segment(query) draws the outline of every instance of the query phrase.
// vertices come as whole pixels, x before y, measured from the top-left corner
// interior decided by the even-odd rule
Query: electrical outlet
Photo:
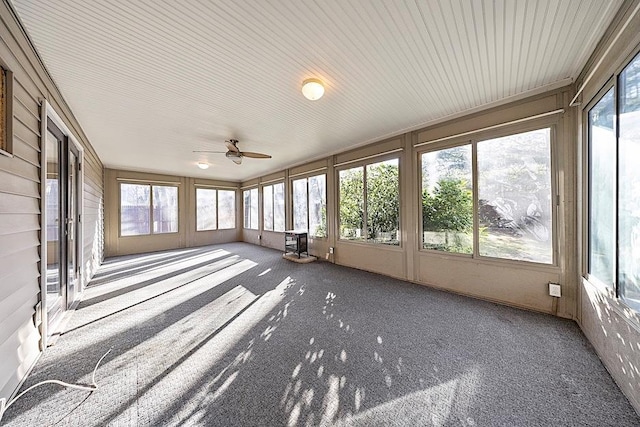
[[[555,297],[561,297],[561,284],[549,283],[549,295]]]
[[[329,247],[329,254],[333,254],[334,253],[334,249],[333,247]]]

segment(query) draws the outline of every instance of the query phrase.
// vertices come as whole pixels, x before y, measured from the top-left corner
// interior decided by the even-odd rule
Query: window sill
[[[365,241],[339,239],[336,244],[340,244],[348,245],[365,247],[370,248],[378,248],[386,250],[395,251],[403,251],[402,245],[390,245]]]
[[[0,155],[1,155],[12,158],[15,156],[11,153],[2,149],[0,149]]]
[[[486,265],[492,265],[504,267],[508,266],[514,268],[541,271],[555,273],[560,273],[561,271],[559,266],[551,264],[545,264],[527,261],[522,261],[516,260],[485,257],[480,256],[476,257],[470,254],[465,254],[425,249],[421,249],[418,251],[421,256],[428,257],[436,257],[442,259],[450,259],[454,258],[462,262],[472,263]]]

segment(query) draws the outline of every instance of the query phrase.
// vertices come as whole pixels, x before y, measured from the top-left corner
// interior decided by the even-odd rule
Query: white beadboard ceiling
[[[180,0],[13,0],[14,6],[48,69],[106,167],[239,181],[259,176],[470,111],[545,89],[566,85],[575,79],[623,1],[587,0],[403,0]],[[241,150],[272,154],[270,161],[245,158],[242,166],[233,163],[220,154],[194,154],[192,150],[224,150],[225,139],[239,138]],[[326,95],[315,103],[304,99],[300,91],[303,79],[317,77],[326,83]],[[197,161],[208,161],[213,167],[203,171],[196,167]]]

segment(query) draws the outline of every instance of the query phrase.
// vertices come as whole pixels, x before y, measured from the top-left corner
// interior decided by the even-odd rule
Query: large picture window
[[[589,152],[588,251],[588,274],[590,279],[605,284],[628,305],[636,310],[640,310],[640,202],[638,198],[640,191],[640,55],[637,55],[622,71],[614,81],[612,86],[601,95],[590,108],[587,115]]]
[[[393,245],[399,245],[399,163],[398,158],[339,171],[339,191],[340,239],[354,240]]]
[[[316,237],[326,237],[327,233],[326,224],[326,174],[318,175],[294,180],[292,184],[293,190],[293,225],[295,230],[308,230],[309,236]]]
[[[479,254],[485,256],[550,264],[553,262],[551,188],[551,157],[550,128],[536,130],[483,141],[477,143],[478,194],[479,236]]]
[[[276,183],[278,184],[268,185],[263,187],[263,230],[281,232],[285,230],[285,223],[284,219],[285,215],[284,208],[285,208],[284,199],[284,183]]]
[[[244,228],[258,230],[258,211],[259,213],[258,204],[258,188],[243,191],[244,224]]]
[[[589,278],[594,279],[612,288],[615,294],[636,310],[640,310],[640,201],[638,197],[640,193],[640,53],[618,75],[611,88],[604,93],[588,111],[589,173],[589,195],[588,240],[589,244],[588,265]]]
[[[489,257],[549,264],[553,263],[552,217],[551,127],[504,136],[426,152],[421,155],[422,243],[423,249],[435,250]],[[474,253],[474,239],[478,239],[477,252]],[[474,186],[477,186],[477,196],[474,196]],[[477,209],[474,213],[474,201]]]
[[[220,190],[205,188],[196,188],[196,231],[205,231],[221,229],[231,229],[235,228],[235,191],[229,190]]]
[[[122,236],[128,236],[170,233],[178,232],[178,188],[174,186],[120,183],[120,231]]]

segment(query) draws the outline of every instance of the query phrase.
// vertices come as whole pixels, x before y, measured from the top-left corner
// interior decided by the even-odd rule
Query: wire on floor
[[[67,388],[71,388],[93,392],[99,388],[95,380],[96,372],[102,360],[111,352],[110,348],[97,362],[93,371],[91,384],[88,385],[74,384],[67,383],[59,380],[46,380],[33,385],[28,388],[11,399],[7,402],[6,398],[0,398],[0,423],[6,410],[21,397],[33,389],[45,384],[57,384]]]

